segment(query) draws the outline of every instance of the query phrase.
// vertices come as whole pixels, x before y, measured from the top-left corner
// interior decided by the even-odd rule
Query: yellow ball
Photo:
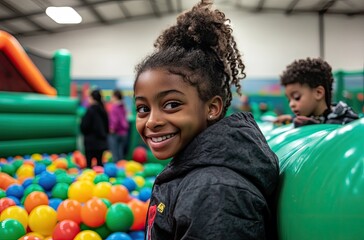
[[[44,236],[50,236],[52,233],[57,223],[57,212],[51,207],[47,205],[40,205],[35,208],[30,212],[29,217],[29,226],[32,231],[42,234]]]
[[[34,177],[34,167],[28,164],[23,164],[25,165],[21,165],[16,172],[17,176],[20,178],[29,178],[27,177],[31,178]]]
[[[93,195],[94,183],[90,181],[84,180],[79,180],[74,182],[70,185],[70,186],[68,190],[68,198],[71,199],[75,200],[81,203],[85,203],[86,202],[93,197]]]
[[[79,232],[74,239],[75,240],[102,240],[102,239],[99,234],[94,231],[90,230],[85,230],[80,232]]]
[[[134,176],[133,179],[136,183],[139,188],[143,187],[145,183],[145,179],[141,176]]]
[[[112,184],[109,182],[100,182],[96,184],[93,190],[93,196],[101,198],[107,198],[111,191]]]
[[[23,208],[19,206],[10,206],[1,212],[0,219],[0,221],[2,221],[9,218],[17,220],[23,225],[24,229],[27,229],[28,223],[28,215],[27,211]]]

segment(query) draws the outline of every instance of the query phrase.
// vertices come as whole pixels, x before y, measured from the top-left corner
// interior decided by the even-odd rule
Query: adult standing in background
[[[120,160],[124,159],[125,147],[126,149],[128,138],[128,134],[129,124],[127,118],[127,111],[123,100],[123,96],[122,92],[117,89],[113,91],[111,98],[111,108],[109,114],[109,132],[110,130],[109,139],[109,145],[112,155],[113,161],[116,162]]]
[[[103,166],[102,159],[103,152],[108,149],[108,144],[107,139],[109,131],[108,120],[108,116],[104,106],[102,94],[101,94],[100,90],[96,89],[91,92],[89,96],[89,106],[86,112],[81,121],[81,132],[84,136],[84,142],[85,152],[87,164],[87,168],[92,168],[92,159],[96,158],[98,166]]]

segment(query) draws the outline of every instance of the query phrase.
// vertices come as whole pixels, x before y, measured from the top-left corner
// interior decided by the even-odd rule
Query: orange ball
[[[130,208],[132,211],[134,217],[134,221],[130,229],[134,231],[138,231],[143,230],[145,226],[145,222],[147,214],[148,208],[148,204],[144,203],[144,202],[137,199],[131,199],[127,204]]]
[[[90,227],[98,227],[104,224],[106,219],[106,214],[108,209],[104,202],[100,199],[95,197],[89,200],[82,206],[81,211],[81,216],[82,222],[86,225]]]
[[[35,192],[31,192],[25,199],[24,203],[24,207],[29,214],[35,207],[42,205],[47,205],[49,204],[49,200],[47,195],[46,194],[46,193],[38,191],[33,191]]]
[[[59,205],[57,209],[57,217],[58,221],[67,220],[71,220],[79,224],[81,223],[81,203],[75,200],[69,199],[67,199],[62,202]]]
[[[129,202],[130,198],[129,192],[127,188],[125,186],[121,185],[113,185],[111,188],[107,198],[111,203],[115,203],[120,202],[126,203]]]

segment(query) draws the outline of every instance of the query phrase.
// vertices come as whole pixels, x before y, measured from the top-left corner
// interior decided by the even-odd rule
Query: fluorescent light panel
[[[82,21],[82,17],[71,7],[49,7],[46,9],[46,13],[51,19],[60,24],[78,24]]]

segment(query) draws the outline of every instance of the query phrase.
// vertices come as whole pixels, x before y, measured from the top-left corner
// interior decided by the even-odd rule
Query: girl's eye
[[[295,96],[294,99],[295,101],[299,101],[300,100],[300,96]]]
[[[170,102],[165,105],[165,109],[171,109],[179,107],[181,104],[178,102]]]
[[[147,106],[143,105],[142,106],[138,106],[136,109],[137,113],[144,113],[149,112],[149,108]]]

